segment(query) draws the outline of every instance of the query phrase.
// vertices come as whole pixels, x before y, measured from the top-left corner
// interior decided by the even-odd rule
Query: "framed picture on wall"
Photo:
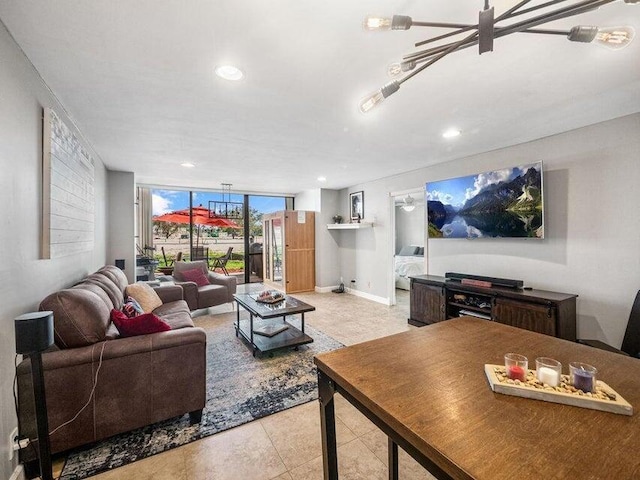
[[[350,213],[351,221],[360,221],[364,216],[364,194],[363,190],[358,192],[351,193],[349,194],[350,202]]]

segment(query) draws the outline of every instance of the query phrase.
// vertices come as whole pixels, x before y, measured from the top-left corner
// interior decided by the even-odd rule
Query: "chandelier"
[[[427,27],[445,29],[449,31],[414,44],[416,48],[442,41],[441,43],[404,56],[401,62],[390,65],[387,73],[392,77],[404,76],[388,83],[380,89],[364,98],[359,105],[360,112],[366,113],[398,90],[402,84],[435,63],[451,53],[477,45],[481,54],[492,51],[494,39],[515,33],[541,34],[565,36],[569,40],[574,42],[593,43],[615,50],[623,48],[630,43],[636,33],[632,27],[602,27],[587,25],[579,25],[567,30],[556,30],[535,28],[547,23],[595,10],[605,5],[619,0],[550,0],[537,4],[531,0],[522,0],[502,14],[496,17],[493,7],[489,7],[489,0],[485,0],[484,9],[480,12],[477,24],[430,22],[414,21],[410,16],[396,15],[390,18],[371,16],[366,17],[363,24],[364,29],[369,31],[406,30],[412,27]],[[639,4],[640,0],[623,0],[628,4]],[[445,41],[465,33],[464,37],[458,40]]]
[[[410,196],[412,195],[408,195],[404,198],[402,206],[401,207],[404,211],[409,212],[413,211],[415,208],[415,201],[413,197]]]
[[[223,218],[236,220],[242,218],[243,208],[244,204],[241,202],[235,202],[231,200],[231,190],[232,184],[226,183],[221,183],[221,200],[209,201],[209,216],[212,218]]]

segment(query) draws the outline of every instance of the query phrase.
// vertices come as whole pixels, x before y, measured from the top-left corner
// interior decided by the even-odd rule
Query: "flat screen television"
[[[428,238],[544,238],[543,187],[542,161],[468,176],[427,183],[426,190],[428,229]]]

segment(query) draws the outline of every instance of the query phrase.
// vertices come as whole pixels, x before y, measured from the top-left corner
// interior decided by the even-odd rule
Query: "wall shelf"
[[[327,225],[328,230],[351,230],[369,228],[373,227],[373,222],[362,222],[360,223],[328,224]]]

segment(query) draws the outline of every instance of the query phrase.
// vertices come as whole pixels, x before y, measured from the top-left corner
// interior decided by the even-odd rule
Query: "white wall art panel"
[[[93,250],[94,246],[94,160],[75,135],[51,108],[44,108],[43,140],[43,222],[42,259],[56,258]]]

